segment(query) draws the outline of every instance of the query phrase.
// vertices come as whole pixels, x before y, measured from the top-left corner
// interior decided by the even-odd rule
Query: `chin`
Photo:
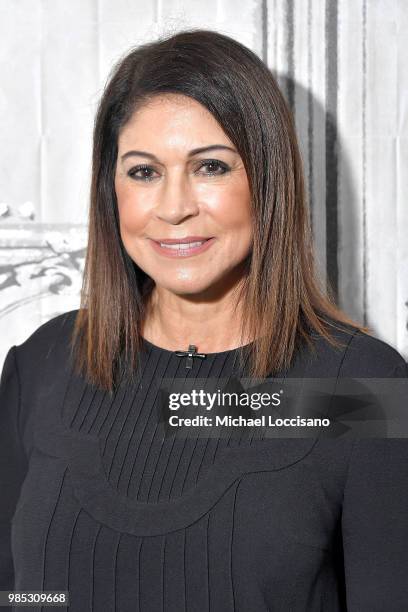
[[[203,283],[201,279],[191,280],[193,279],[178,279],[173,282],[169,283],[169,279],[167,277],[166,282],[161,283],[157,281],[157,285],[163,287],[168,291],[175,294],[182,295],[195,295],[207,292],[211,287],[213,283]]]

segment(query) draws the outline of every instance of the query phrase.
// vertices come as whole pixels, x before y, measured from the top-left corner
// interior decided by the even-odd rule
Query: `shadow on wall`
[[[359,211],[361,207],[361,200],[353,181],[350,163],[337,128],[337,92],[327,94],[327,103],[326,107],[306,88],[286,75],[279,75],[277,78],[282,91],[295,117],[298,136],[304,164],[304,170],[318,265],[324,282],[329,282],[337,299],[337,303],[352,317],[362,323],[366,323],[364,291],[363,236]]]

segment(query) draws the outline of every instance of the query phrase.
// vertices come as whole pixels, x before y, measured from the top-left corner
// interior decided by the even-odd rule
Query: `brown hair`
[[[351,325],[365,332],[369,330],[346,316],[336,305],[330,286],[324,292],[316,273],[302,162],[292,115],[272,73],[255,53],[229,36],[211,30],[189,29],[134,48],[114,66],[99,104],[94,125],[91,191],[89,217],[89,231],[80,308],[76,318],[71,348],[78,339],[76,362],[78,372],[84,372],[92,383],[111,391],[115,385],[115,370],[123,352],[131,374],[137,364],[137,355],[142,346],[140,327],[146,313],[145,296],[153,281],[128,255],[121,240],[114,182],[119,132],[137,108],[157,94],[176,93],[191,97],[206,107],[214,116],[237,149],[245,165],[252,197],[253,248],[245,263],[245,278],[238,297],[243,308],[242,336],[252,338],[249,374],[255,378],[269,376],[289,366],[302,339],[312,346],[311,335],[319,334],[335,345],[341,344],[329,330],[329,326],[340,329],[335,323]]]

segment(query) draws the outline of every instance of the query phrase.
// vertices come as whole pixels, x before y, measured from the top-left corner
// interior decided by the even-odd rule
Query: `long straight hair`
[[[332,330],[351,326],[365,332],[370,331],[351,319],[337,307],[330,286],[323,290],[316,270],[303,168],[293,117],[272,73],[255,53],[229,36],[211,30],[189,29],[134,48],[116,63],[110,74],[96,113],[94,128],[88,241],[80,303],[71,342],[71,349],[77,348],[75,363],[78,372],[86,375],[91,383],[113,392],[119,365],[132,374],[139,363],[138,354],[142,347],[141,324],[146,314],[146,299],[155,283],[128,255],[121,239],[114,180],[118,149],[118,135],[135,111],[155,96],[173,93],[185,95],[199,102],[214,116],[241,156],[247,173],[251,196],[253,232],[253,248],[244,263],[244,279],[236,296],[242,312],[241,337],[252,338],[249,359],[249,376],[256,378],[270,376],[290,366],[297,349],[304,340],[311,346],[314,333],[323,336],[333,345],[342,345]],[[241,361],[243,352],[238,350]]]

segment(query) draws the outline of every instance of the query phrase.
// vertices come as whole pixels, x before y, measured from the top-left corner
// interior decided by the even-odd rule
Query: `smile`
[[[149,240],[156,252],[167,257],[188,257],[202,253],[209,249],[215,240],[215,237],[201,241],[197,241],[186,243],[181,243],[170,244],[160,243],[153,240]]]

